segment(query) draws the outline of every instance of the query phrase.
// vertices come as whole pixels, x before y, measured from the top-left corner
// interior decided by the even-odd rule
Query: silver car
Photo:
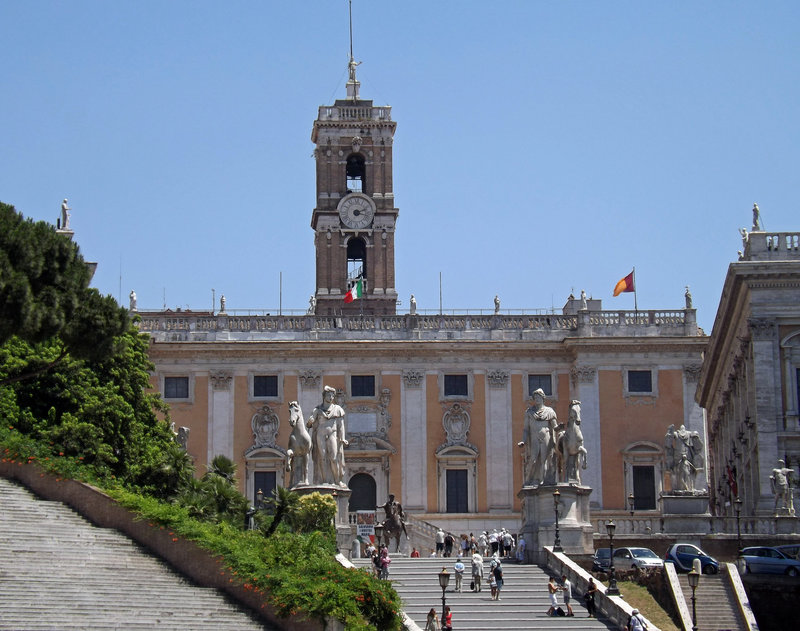
[[[663,567],[663,560],[651,550],[647,548],[637,547],[624,547],[615,550],[613,556],[615,568],[624,569],[629,568],[636,568],[644,570]]]

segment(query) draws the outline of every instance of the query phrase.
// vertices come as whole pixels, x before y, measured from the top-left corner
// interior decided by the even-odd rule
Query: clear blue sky
[[[354,48],[362,96],[392,107],[395,120],[395,196],[400,213],[396,238],[397,287],[404,311],[413,292],[421,309],[438,309],[441,271],[444,309],[490,309],[497,293],[504,309],[559,309],[572,290],[602,299],[605,309],[633,309],[633,294],[611,298],[612,286],[636,265],[639,309],[683,308],[684,285],[690,284],[700,324],[710,333],[727,267],[741,247],[738,227],[750,227],[752,203],[758,201],[767,230],[800,230],[798,172],[800,143],[800,2],[639,2],[354,0]],[[210,309],[212,288],[226,295],[228,309],[278,309],[281,271],[284,309],[305,309],[314,287],[314,246],[310,220],[314,202],[314,167],[310,131],[319,106],[343,97],[349,48],[347,0],[244,2],[134,1],[1,1],[0,199],[30,217],[56,223],[62,198],[69,198],[75,237],[87,259],[100,263],[93,284],[126,304],[129,290],[136,289],[140,308],[171,307]]]

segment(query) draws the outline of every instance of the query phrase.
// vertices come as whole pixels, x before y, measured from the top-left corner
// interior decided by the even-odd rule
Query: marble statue
[[[316,303],[316,299],[314,295],[310,295],[309,302],[308,315],[312,315],[315,314]]]
[[[301,409],[297,401],[291,401],[289,405],[290,416],[289,424],[292,428],[287,451],[287,470],[291,472],[290,478],[291,487],[310,484],[310,478],[312,440],[305,423]]]
[[[416,312],[416,307],[417,305],[416,300],[414,295],[412,294],[410,298],[410,314],[415,316]]]
[[[763,226],[761,224],[760,215],[760,211],[758,205],[754,203],[752,212],[753,214],[753,224],[750,232],[754,232],[763,230]]]
[[[131,290],[129,297],[129,311],[133,312],[137,312],[137,297],[135,291]]]
[[[778,466],[772,470],[772,474],[770,478],[771,489],[775,495],[775,516],[782,515],[795,516],[795,512],[793,504],[793,470],[785,466],[785,460],[777,460]]]
[[[363,62],[357,62],[351,57],[348,64],[349,82],[354,84],[356,81],[356,70],[357,66]]]
[[[581,290],[580,298],[581,306],[580,305],[580,310],[585,311],[588,309],[587,300],[587,298],[585,290]]]
[[[557,433],[556,446],[562,482],[581,484],[580,470],[588,467],[587,452],[584,446],[584,440],[581,428],[581,402],[573,399],[570,403],[568,422],[566,428],[562,430],[560,425]]]
[[[61,230],[69,230],[70,210],[71,210],[68,205],[68,200],[65,198],[62,203],[61,208]]]
[[[688,284],[685,288],[685,308],[687,309],[691,309],[693,308],[693,304],[692,295],[690,291]]]
[[[188,440],[190,431],[189,427],[182,426],[176,431],[174,422],[171,422],[170,429],[174,437],[177,444],[186,452],[188,445]]]
[[[545,396],[544,391],[540,388],[533,393],[533,405],[527,409],[524,421],[523,438],[517,445],[524,448],[524,460],[525,464],[524,481],[525,486],[535,486],[545,483],[555,483],[555,445],[557,422],[557,416],[554,410],[544,404]]]
[[[323,402],[316,407],[308,418],[307,425],[312,431],[314,470],[314,483],[319,484],[330,484],[340,486],[347,486],[344,479],[345,475],[344,447],[349,444],[345,437],[345,413],[342,407],[335,403],[336,390],[328,385],[323,387]]]
[[[220,298],[220,313],[225,313],[226,305],[226,299],[223,293]]]
[[[495,295],[494,300],[494,313],[497,314],[500,312],[500,300],[498,295]]]
[[[666,457],[666,466],[671,473],[673,484],[673,491],[686,492],[695,492],[695,484],[697,473],[704,469],[704,447],[699,432],[687,430],[683,424],[676,431],[674,424],[669,426],[664,442]]]

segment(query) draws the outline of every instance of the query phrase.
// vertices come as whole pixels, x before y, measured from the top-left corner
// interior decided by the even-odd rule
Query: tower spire
[[[355,62],[353,54],[353,39],[352,16],[352,0],[349,0],[349,23],[350,45],[350,56],[348,66],[348,73],[349,77],[346,86],[347,94],[347,98],[351,99],[355,101],[359,100],[359,92],[360,84],[356,78],[356,67],[362,62]]]

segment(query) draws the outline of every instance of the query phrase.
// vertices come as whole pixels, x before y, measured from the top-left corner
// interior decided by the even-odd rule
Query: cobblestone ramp
[[[488,585],[484,585],[481,593],[473,593],[469,591],[470,577],[465,573],[462,593],[455,592],[453,577],[446,593],[446,600],[453,613],[453,627],[459,631],[587,631],[617,628],[602,619],[589,618],[580,598],[572,600],[575,617],[548,617],[549,600],[547,585],[550,576],[537,566],[503,563],[504,585],[500,601],[492,601]],[[390,568],[390,579],[404,602],[404,611],[420,628],[424,628],[427,613],[433,606],[441,616],[442,603],[438,575],[444,565],[452,575],[455,559],[405,558],[393,558]],[[369,560],[360,559],[352,561],[359,567],[369,567]],[[559,595],[559,603],[563,606],[563,600]]]
[[[25,488],[0,477],[0,629],[18,631],[114,630],[133,631],[140,629],[186,631],[271,631],[214,590],[195,586],[116,531],[95,527],[62,503],[40,500]]]

